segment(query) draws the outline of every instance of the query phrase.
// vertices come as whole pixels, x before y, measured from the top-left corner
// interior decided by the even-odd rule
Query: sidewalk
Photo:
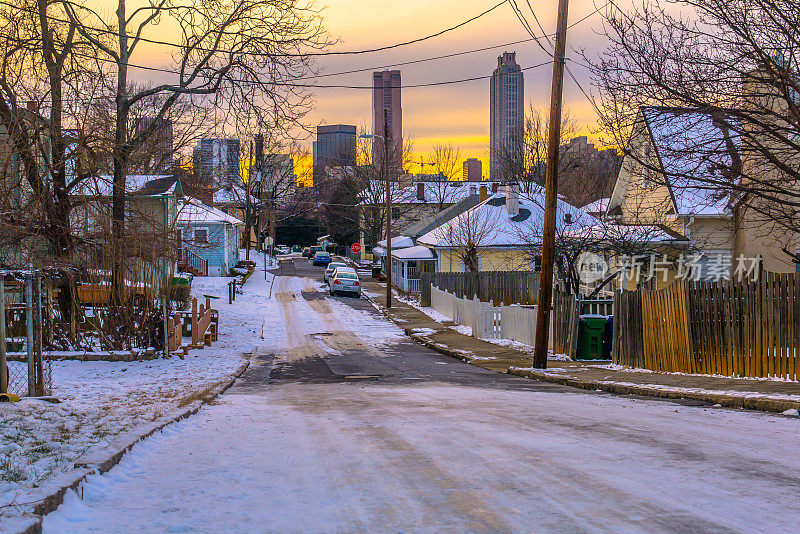
[[[449,327],[455,325],[450,321],[433,319],[420,310],[394,297],[391,310],[385,310],[385,284],[363,278],[362,284],[366,294],[377,308],[399,326],[413,339],[441,353],[461,359],[471,364],[497,372],[508,373],[581,388],[601,390],[619,394],[629,394],[673,398],[687,398],[726,406],[778,412],[800,410],[800,383],[775,380],[734,378],[654,372],[643,370],[625,369],[607,362],[591,363],[549,360],[547,370],[531,369],[532,356],[529,352],[488,342],[458,332]]]

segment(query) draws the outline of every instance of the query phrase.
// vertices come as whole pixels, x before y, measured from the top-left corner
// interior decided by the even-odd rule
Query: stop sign
[[[358,243],[354,243],[351,245],[351,249],[354,254],[356,254],[360,252],[361,250],[361,245]]]

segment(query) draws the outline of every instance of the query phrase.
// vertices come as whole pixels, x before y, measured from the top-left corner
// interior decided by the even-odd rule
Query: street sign
[[[354,243],[351,245],[351,249],[354,254],[358,254],[361,250],[361,245],[358,243]]]
[[[272,246],[274,241],[272,237],[270,236],[268,236],[264,238],[264,242],[263,242],[265,246]]]

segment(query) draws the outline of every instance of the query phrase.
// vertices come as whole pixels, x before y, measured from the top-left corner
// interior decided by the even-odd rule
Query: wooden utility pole
[[[388,109],[384,109],[384,168],[386,203],[386,267],[387,275],[386,298],[386,309],[391,308],[392,300],[391,294],[392,288],[391,253],[391,227],[392,209],[390,179],[390,155],[389,150],[390,146],[389,139]]]
[[[252,224],[251,207],[250,195],[251,197],[251,187],[253,160],[253,142],[251,139],[248,161],[248,169],[247,174],[248,178],[245,186],[246,202],[245,204],[246,208],[245,219],[246,217],[246,225],[245,229],[246,237],[246,260],[249,261],[250,256]]]
[[[540,281],[533,362],[533,368],[546,368],[549,338],[549,330],[552,302],[557,194],[560,135],[563,81],[567,28],[568,0],[559,0],[552,83],[548,136],[545,205],[542,240],[542,251]]]

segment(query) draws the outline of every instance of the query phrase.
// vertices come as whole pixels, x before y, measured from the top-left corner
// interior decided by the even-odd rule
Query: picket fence
[[[508,339],[531,345],[535,342],[537,306],[505,305],[494,306],[492,302],[483,302],[476,296],[471,299],[460,298],[448,291],[431,286],[431,306],[444,315],[451,318],[454,322],[471,327],[474,337],[486,339]]]

